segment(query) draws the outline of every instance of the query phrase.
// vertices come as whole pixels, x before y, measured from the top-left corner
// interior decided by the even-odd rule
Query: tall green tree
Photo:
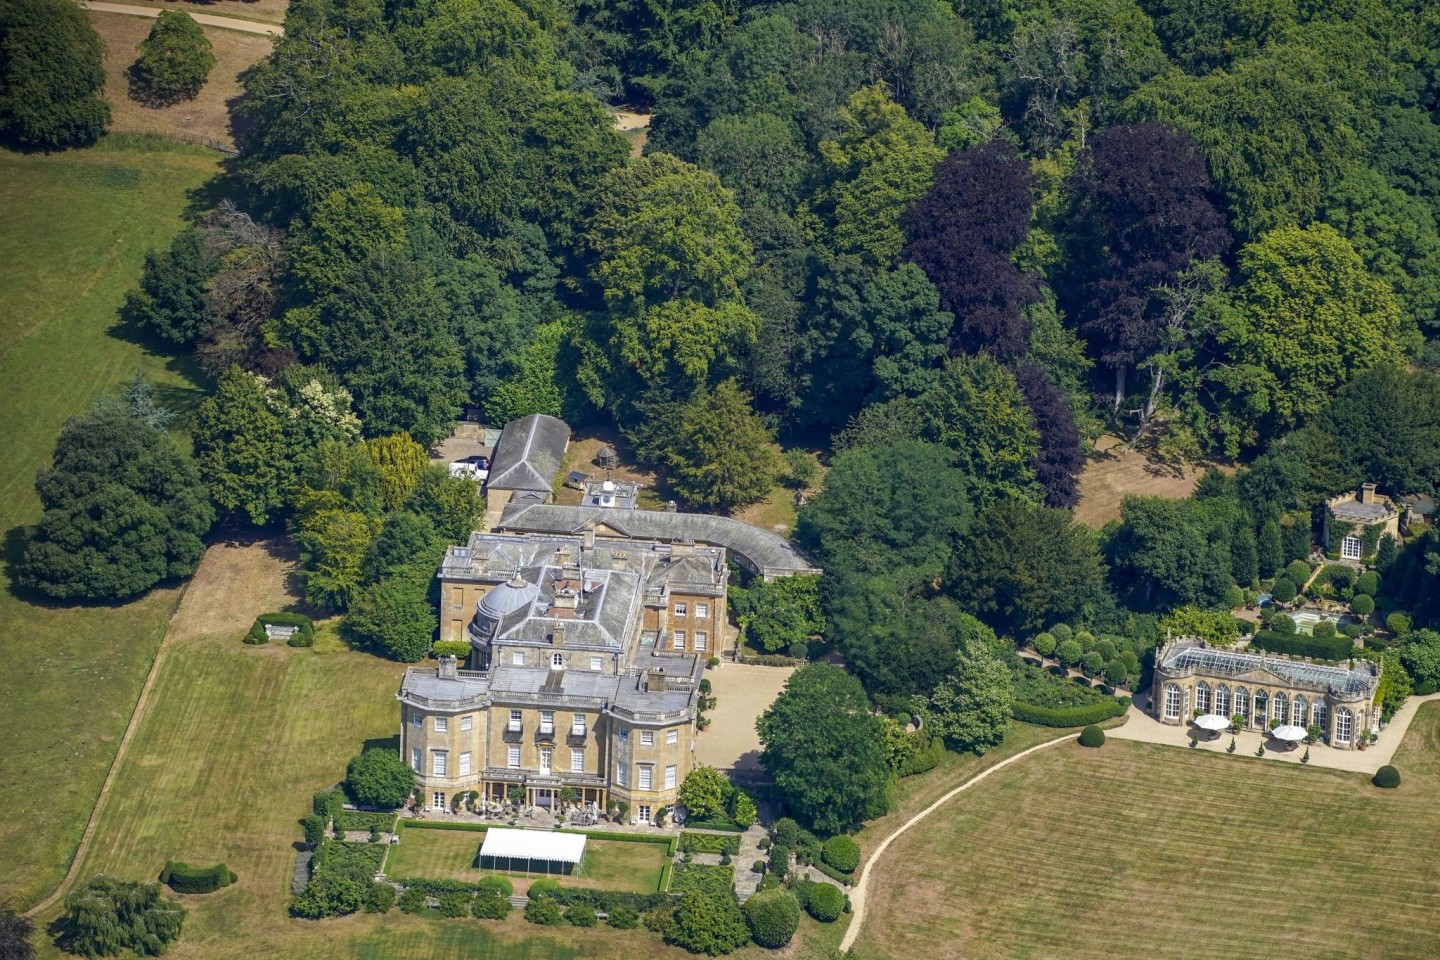
[[[1039,452],[1039,438],[1029,406],[1012,373],[984,353],[947,362],[934,386],[917,399],[925,438],[952,450],[954,464],[968,479],[973,502],[981,507],[1006,497],[1040,498],[1040,491],[1035,478],[1034,461]]]
[[[832,664],[814,663],[792,673],[781,693],[756,722],[762,747],[761,762],[782,793],[787,807],[803,825],[827,835],[845,831],[885,812],[889,770],[882,744],[882,729],[879,719],[873,715],[860,682]]]
[[[105,80],[103,42],[91,25],[83,8],[66,0],[3,0],[0,4],[0,140],[22,148],[50,150],[93,145],[108,127],[112,115],[103,95]]]
[[[187,228],[175,237],[164,256],[153,252],[146,254],[145,266],[138,288],[127,295],[125,309],[130,318],[154,334],[171,343],[184,344],[194,341],[211,323],[207,305],[206,286],[217,265],[206,257],[200,232],[193,228]]]
[[[263,526],[286,506],[293,491],[294,468],[287,445],[284,424],[271,407],[265,381],[234,366],[221,379],[215,394],[201,402],[195,438],[197,462],[216,503],[229,510],[243,511],[252,524]]]
[[[146,38],[139,46],[139,56],[132,69],[132,96],[153,105],[165,105],[196,97],[216,63],[212,45],[201,27],[188,12],[177,10],[162,10]]]
[[[35,484],[44,512],[38,524],[29,530],[16,578],[22,584],[57,599],[108,600],[130,598],[166,580],[187,576],[195,570],[204,549],[203,539],[214,519],[214,512],[193,461],[166,432],[141,420],[127,407],[110,401],[67,421],[56,443],[52,466],[41,470]]]
[[[186,912],[178,900],[162,896],[159,883],[144,883],[97,875],[84,885],[66,894],[64,915],[62,920],[63,938],[69,950],[91,957],[116,955],[127,949],[143,956],[161,956],[180,935]]]
[[[679,431],[668,448],[669,483],[688,504],[726,510],[760,501],[769,493],[779,469],[778,459],[771,447],[775,437],[750,407],[750,401],[733,380],[726,380],[711,390],[698,394],[684,410]]]
[[[750,939],[750,930],[738,903],[728,891],[713,893],[690,889],[683,894],[665,936],[668,942],[684,948],[691,953],[712,956],[728,954],[748,943]]]
[[[1002,741],[1009,725],[1012,699],[1012,679],[1009,667],[998,658],[993,648],[974,641],[961,646],[955,656],[951,672],[936,688],[930,699],[928,715],[933,724],[933,732],[944,739],[948,747],[958,751],[982,754]]]
[[[0,904],[0,960],[34,960],[35,948],[31,941],[35,926],[31,919],[18,912],[8,903]],[[796,918],[798,925],[798,910]]]
[[[1241,422],[1251,427],[1277,431],[1298,425],[1319,411],[1332,393],[1358,372],[1380,364],[1400,362],[1416,344],[1415,331],[1404,323],[1398,301],[1385,282],[1369,273],[1353,246],[1330,225],[1319,223],[1303,228],[1286,227],[1270,232],[1242,249],[1239,262],[1243,281],[1221,313],[1218,336],[1226,351],[1229,363],[1217,376],[1233,393]]]

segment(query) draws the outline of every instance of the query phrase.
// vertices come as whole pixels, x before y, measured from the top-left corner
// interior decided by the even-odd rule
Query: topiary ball
[[[1396,767],[1387,764],[1378,769],[1371,781],[1376,787],[1390,789],[1398,787],[1401,782],[1401,777]]]
[[[860,851],[858,846],[852,838],[840,834],[825,841],[822,851],[822,861],[837,870],[847,874],[853,872],[860,864]]]
[[[1355,596],[1351,603],[1351,608],[1352,612],[1358,615],[1368,615],[1374,611],[1375,607],[1374,599],[1370,596],[1362,593]]]
[[[760,946],[772,949],[780,948],[789,943],[799,926],[801,910],[797,898],[790,890],[772,889],[758,892],[749,898],[742,907],[754,941]]]
[[[1089,725],[1084,728],[1079,736],[1078,741],[1081,746],[1092,748],[1097,748],[1103,745],[1105,741],[1105,736],[1104,731],[1097,726],[1093,725]]]

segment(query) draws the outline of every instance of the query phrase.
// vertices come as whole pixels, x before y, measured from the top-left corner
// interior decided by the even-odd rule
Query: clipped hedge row
[[[474,832],[486,832],[492,825],[481,823],[476,824],[454,821],[440,820],[407,819],[400,825],[406,829],[421,829],[450,830]]]
[[[897,772],[899,777],[903,778],[926,772],[936,767],[945,754],[943,739],[934,736],[925,747],[914,752],[903,762]]]
[[[699,833],[686,831],[681,834],[680,849],[685,852],[713,854],[726,854],[735,855],[739,853],[741,837],[735,834],[725,835]]]
[[[804,665],[807,661],[803,659],[780,655],[759,655],[755,656],[741,656],[737,658],[737,662],[744,665],[755,665],[771,667],[792,667]]]
[[[184,862],[176,861],[168,861],[161,873],[159,879],[177,893],[188,894],[204,894],[213,892],[236,882],[237,877],[223,862],[208,868],[192,867]]]
[[[550,892],[550,896],[561,906],[588,906],[598,912],[609,914],[618,908],[629,907],[640,913],[645,913],[658,907],[672,903],[676,899],[672,894],[658,892],[650,893],[560,887]]]
[[[1352,639],[1346,636],[1318,637],[1301,634],[1284,634],[1268,630],[1258,632],[1251,641],[1251,647],[1269,652],[1334,661],[1346,659],[1354,655],[1354,644]]]
[[[1017,701],[1012,704],[1012,717],[1017,720],[1041,726],[1056,727],[1081,727],[1123,715],[1128,708],[1130,701],[1129,697],[1115,698],[1111,697],[1097,703],[1068,707],[1043,707]]]
[[[375,830],[383,833],[392,831],[397,814],[391,813],[365,812],[346,810],[341,810],[334,818],[341,828],[348,831],[368,831]]]
[[[296,647],[310,647],[313,642],[314,628],[313,623],[308,617],[298,614],[277,611],[263,614],[257,618],[244,639],[246,644],[265,644],[270,640],[265,630],[266,625],[299,628],[290,638],[289,645]]]
[[[850,886],[854,881],[853,876],[837,869],[821,861],[817,861],[809,865],[828,877],[845,886]]]

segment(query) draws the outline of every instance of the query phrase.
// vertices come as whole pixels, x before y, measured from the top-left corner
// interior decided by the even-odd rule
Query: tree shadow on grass
[[[397,734],[387,738],[374,738],[363,741],[362,748],[362,752],[368,751],[374,749],[381,749],[398,754],[400,747],[400,736]]]

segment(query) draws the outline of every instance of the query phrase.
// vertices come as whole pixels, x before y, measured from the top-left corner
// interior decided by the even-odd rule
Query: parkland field
[[[861,960],[967,958],[1142,958],[1160,960],[1213,956],[1416,959],[1435,956],[1440,910],[1440,872],[1433,866],[1440,830],[1440,708],[1429,703],[1417,715],[1394,759],[1405,780],[1397,790],[1378,790],[1362,775],[1114,740],[1095,751],[1069,744],[1040,753],[974,787],[894,843],[871,880],[869,910],[854,953]]]
[[[0,897],[25,907],[40,900],[64,875],[180,591],[165,588],[127,605],[48,607],[16,595],[7,576],[23,527],[39,518],[39,506],[33,488],[35,471],[47,462],[63,421],[140,370],[160,387],[166,402],[186,410],[202,395],[185,370],[117,333],[117,309],[139,276],[146,250],[167,245],[179,228],[189,194],[217,173],[217,155],[204,149],[112,136],[93,149],[50,155],[0,154],[0,334],[0,529],[4,534],[6,567],[0,596],[0,736],[6,751],[0,766],[0,847],[7,865],[0,873]]]

